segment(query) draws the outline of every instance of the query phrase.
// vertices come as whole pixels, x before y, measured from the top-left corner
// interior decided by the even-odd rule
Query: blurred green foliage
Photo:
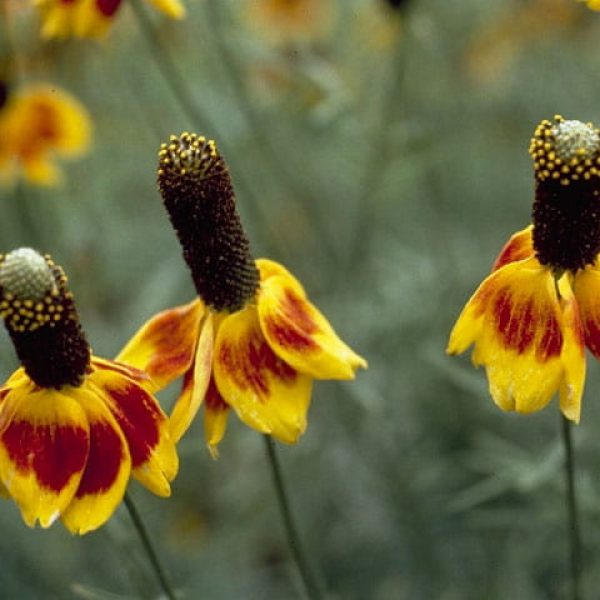
[[[446,358],[444,349],[452,323],[509,235],[528,223],[534,186],[527,144],[538,121],[555,115],[600,123],[600,15],[571,0],[412,0],[396,15],[383,0],[341,0],[328,36],[299,44],[273,45],[244,19],[245,0],[188,0],[188,19],[169,23],[148,12],[155,33],[142,29],[130,6],[125,6],[107,40],[41,43],[35,13],[25,12],[14,22],[20,77],[53,82],[76,94],[92,113],[95,128],[93,152],[66,167],[66,185],[53,191],[21,186],[0,192],[2,250],[29,245],[51,253],[67,270],[85,329],[97,355],[114,356],[142,321],[161,309],[190,300],[194,291],[155,187],[155,164],[160,141],[189,129],[215,137],[229,165],[255,255],[278,259],[295,273],[344,339],[369,360],[370,368],[351,383],[316,383],[307,432],[298,446],[279,449],[304,542],[332,597],[346,600],[562,598],[568,591],[563,463],[557,403],[531,417],[500,413],[487,394],[484,373],[473,370],[467,358]],[[287,549],[261,439],[232,416],[218,462],[209,459],[198,420],[180,445],[181,467],[171,500],[157,499],[135,484],[130,487],[176,588],[187,598],[233,599],[300,598],[302,593]],[[27,529],[12,502],[0,503],[0,596],[7,598],[118,598],[156,595],[158,588],[124,508],[100,531],[75,539],[57,524],[48,531]],[[582,422],[574,431],[584,545],[584,589],[590,599],[600,585],[600,437],[594,432],[600,421],[600,369],[590,359]],[[180,107],[160,68],[170,61],[201,114],[194,120]],[[7,376],[17,363],[7,337],[2,333],[0,368]],[[159,396],[169,407],[176,386]]]

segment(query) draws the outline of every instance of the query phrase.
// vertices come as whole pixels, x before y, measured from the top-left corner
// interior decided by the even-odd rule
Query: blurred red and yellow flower
[[[90,38],[98,38],[103,36],[107,33],[124,1],[122,0],[33,0],[42,13],[42,37],[47,38],[65,38],[69,37]],[[185,9],[180,0],[148,0],[155,8],[174,19],[182,19],[185,15]]]
[[[68,93],[53,86],[40,84],[28,86],[13,92],[9,89],[4,103],[0,107],[0,182],[9,183],[21,174],[30,182],[37,185],[54,185],[60,182],[62,174],[54,162],[54,157],[74,158],[82,155],[89,146],[91,134],[91,124],[89,115],[82,105]]]
[[[585,375],[585,346],[600,359],[600,221],[597,217],[597,199],[600,194],[600,131],[591,125],[556,117],[553,122],[546,120],[540,123],[531,142],[530,152],[534,160],[536,180],[536,195],[533,208],[533,225],[515,234],[507,243],[494,264],[492,273],[485,279],[467,303],[451,333],[448,353],[461,353],[474,343],[473,362],[486,368],[491,396],[503,410],[530,413],[544,408],[558,391],[561,411],[570,420],[579,422]]]
[[[164,202],[177,233],[200,297],[187,305],[167,310],[152,318],[139,331],[116,359],[148,372],[158,390],[180,375],[184,375],[183,388],[170,417],[172,436],[178,441],[188,428],[201,404],[205,403],[204,424],[207,444],[213,456],[224,434],[229,409],[233,408],[241,420],[252,428],[287,443],[295,443],[306,428],[306,416],[310,404],[313,379],[354,379],[356,369],[367,367],[366,361],[351,350],[336,334],[326,319],[309,300],[301,284],[281,264],[265,259],[253,260],[238,216],[228,171],[213,142],[191,134],[184,134],[163,145],[160,153],[159,182]]]
[[[248,23],[260,34],[261,39],[275,43],[283,43],[293,41],[304,41],[322,37],[329,32],[333,23],[337,8],[337,0],[246,0],[246,15]]]
[[[83,534],[98,528],[109,519],[121,501],[131,475],[158,496],[170,496],[170,482],[177,473],[178,459],[166,416],[149,390],[151,383],[146,374],[132,367],[92,355],[82,330],[64,272],[48,256],[43,257],[32,249],[23,248],[0,257],[0,311],[22,365],[0,389],[0,477],[5,493],[16,501],[26,524],[48,527],[59,517],[72,533]]]

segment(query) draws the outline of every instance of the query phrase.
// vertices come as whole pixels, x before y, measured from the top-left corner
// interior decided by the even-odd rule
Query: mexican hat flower
[[[175,446],[170,436],[167,418],[148,389],[149,377],[137,369],[92,355],[82,330],[64,271],[47,256],[42,256],[32,249],[22,248],[0,257],[0,312],[21,364],[0,389],[0,480],[6,493],[16,501],[26,524],[48,527],[59,517],[72,533],[83,534],[99,527],[107,521],[121,501],[131,475],[158,496],[170,495],[170,481],[176,476],[178,461]]]
[[[87,112],[79,102],[68,93],[48,84],[35,84],[13,91],[5,85],[0,86],[4,91],[4,102],[0,102],[0,183],[10,183],[21,174],[30,182],[37,185],[53,185],[59,183],[62,174],[54,162],[54,157],[74,158],[83,154],[89,146],[91,128],[90,119]]]
[[[226,165],[213,142],[193,134],[184,133],[162,145],[159,155],[158,182],[163,201],[178,236],[198,294],[197,298],[187,305],[169,309],[150,319],[137,333],[117,359],[144,370],[151,376],[157,389],[184,374],[182,390],[170,416],[172,436],[179,441],[204,401],[204,426],[208,446],[214,456],[225,431],[227,416],[231,408],[251,428],[287,443],[295,443],[305,429],[313,379],[353,379],[357,368],[366,366],[366,362],[342,342],[326,319],[309,300],[300,282],[282,265],[267,259],[254,260],[237,212],[234,191]]]
[[[105,35],[114,21],[124,0],[33,0],[40,10],[42,17],[42,38],[66,38],[70,37],[89,38],[99,38]],[[185,15],[185,9],[180,0],[148,0],[155,8],[174,19],[182,19]]]
[[[330,31],[337,8],[337,0],[251,0],[247,2],[246,13],[247,22],[259,33],[262,40],[274,43],[299,42],[321,38]]]
[[[492,271],[469,300],[452,331],[448,347],[450,353],[461,353],[474,343],[473,362],[486,367],[490,392],[495,402],[504,410],[530,413],[544,408],[558,391],[561,410],[565,418],[579,422],[586,367],[584,350],[586,346],[596,358],[600,358],[600,214],[598,202],[600,195],[600,131],[591,124],[556,116],[553,121],[543,120],[536,129],[530,147],[535,173],[535,195],[532,225],[513,235],[497,258]]]

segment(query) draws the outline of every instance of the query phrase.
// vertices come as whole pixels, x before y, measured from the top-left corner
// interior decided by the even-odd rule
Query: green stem
[[[575,485],[575,470],[574,455],[571,434],[571,422],[561,415],[562,427],[562,436],[565,454],[565,468],[567,500],[567,518],[569,533],[570,566],[571,580],[571,596],[572,600],[580,600],[581,552],[581,541]]]
[[[319,246],[324,249],[327,256],[334,255],[337,249],[331,241],[331,233],[324,225],[325,221],[319,211],[319,203],[314,201],[315,193],[306,187],[303,180],[298,177],[298,169],[283,157],[280,150],[274,146],[267,133],[272,126],[254,106],[252,99],[249,95],[244,79],[243,72],[227,41],[230,24],[226,23],[224,14],[227,9],[220,0],[207,0],[205,8],[214,36],[215,45],[222,58],[222,63],[229,77],[238,108],[244,117],[255,142],[255,146],[261,153],[264,159],[270,163],[269,177],[276,179],[282,188],[289,192],[294,199],[296,208],[306,214],[311,225],[318,233]]]
[[[132,499],[127,492],[125,493],[124,502],[142,543],[162,589],[166,596],[170,600],[176,600],[176,597],[167,578],[164,570],[159,560],[146,528],[136,507]]]
[[[311,600],[320,600],[323,596],[311,569],[305,552],[302,546],[294,520],[291,511],[290,504],[284,481],[280,464],[276,451],[275,443],[269,435],[264,436],[265,445],[275,487],[278,502],[288,541],[289,546],[299,571],[307,596]]]
[[[191,127],[216,138],[225,156],[233,154],[228,147],[224,136],[197,105],[186,81],[181,75],[168,50],[159,40],[151,20],[139,0],[129,0],[140,29],[159,71],[184,115],[191,121]],[[237,183],[241,189],[254,218],[268,221],[268,210],[263,207],[243,173],[237,173]],[[270,245],[263,242],[263,246]],[[271,236],[271,246],[273,237]]]

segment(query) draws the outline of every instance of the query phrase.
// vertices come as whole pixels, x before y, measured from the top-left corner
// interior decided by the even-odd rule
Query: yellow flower
[[[600,359],[600,222],[597,211],[597,199],[600,192],[600,131],[591,124],[565,120],[557,115],[553,122],[544,119],[537,128],[529,149],[535,165],[536,189],[533,211],[533,225],[513,235],[500,254],[491,273],[473,294],[452,330],[448,347],[448,353],[461,353],[474,343],[473,362],[486,367],[490,392],[495,402],[504,410],[528,413],[543,409],[558,391],[561,411],[570,420],[579,422],[585,375],[585,346]]]
[[[589,8],[596,11],[600,11],[600,0],[584,0]]]
[[[260,34],[262,39],[275,43],[294,41],[308,40],[321,37],[330,30],[336,10],[336,0],[247,0],[246,16],[248,23]]]
[[[21,172],[29,182],[39,185],[53,185],[59,183],[62,175],[53,162],[54,155],[69,158],[80,156],[89,146],[91,128],[90,119],[87,112],[75,98],[58,88],[48,85],[32,85],[13,93],[9,91],[4,104],[0,105],[0,182],[9,183]]]
[[[137,369],[92,355],[82,330],[64,272],[47,256],[43,257],[32,249],[23,248],[0,256],[0,312],[22,365],[0,389],[0,478],[5,492],[18,504],[24,521],[30,526],[49,527],[59,517],[72,533],[83,534],[99,527],[107,521],[121,501],[131,475],[158,496],[170,496],[170,482],[177,473],[178,459],[174,443],[169,433],[168,420],[149,390],[151,386],[148,376]]]
[[[122,3],[122,0],[33,0],[42,13],[42,37],[47,38],[65,38],[74,36],[81,38],[99,38],[106,34],[113,22]],[[153,6],[173,19],[182,19],[185,15],[185,9],[180,0],[148,0]]]
[[[152,318],[139,330],[117,359],[147,371],[158,390],[183,373],[183,388],[170,417],[172,436],[178,441],[188,428],[203,401],[205,405],[204,421],[207,444],[213,456],[224,434],[229,409],[233,408],[242,421],[259,432],[269,434],[286,443],[295,443],[305,429],[313,379],[354,379],[356,369],[367,366],[365,361],[341,341],[323,315],[310,302],[301,284],[281,265],[268,259],[253,260],[236,210],[234,193],[227,168],[214,143],[196,135],[185,133],[163,145],[160,152],[159,183],[163,200],[182,245],[199,297],[187,305],[167,310]]]

